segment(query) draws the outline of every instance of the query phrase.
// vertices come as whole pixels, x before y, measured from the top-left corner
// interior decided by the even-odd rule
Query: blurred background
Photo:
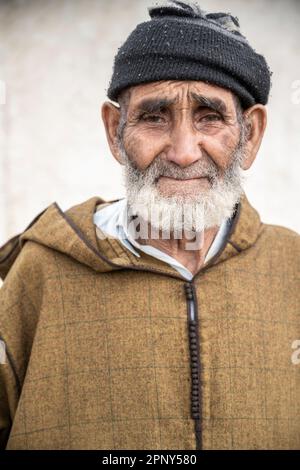
[[[148,18],[147,8],[157,1],[140,0],[0,0],[0,245],[27,226],[37,213],[55,201],[64,209],[97,195],[107,200],[124,196],[121,171],[109,151],[100,114],[101,103],[105,100],[115,52],[136,24]],[[300,143],[299,127],[300,117],[300,0],[199,0],[200,7],[208,11],[228,11],[239,18],[242,31],[256,50],[265,56],[273,73],[273,85],[268,106],[268,127],[258,156],[251,170],[247,172],[246,192],[250,201],[259,211],[264,222],[285,226],[300,232],[299,203]]]

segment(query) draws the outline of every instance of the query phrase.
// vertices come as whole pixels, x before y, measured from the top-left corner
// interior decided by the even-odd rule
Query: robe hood
[[[72,207],[64,212],[56,202],[52,204],[35,217],[24,231],[8,240],[0,249],[0,277],[4,280],[26,242],[30,241],[56,251],[62,253],[97,272],[105,272],[122,269],[149,270],[183,279],[174,269],[161,261],[147,255],[137,258],[116,239],[97,236],[102,233],[94,226],[93,217],[95,211],[116,201],[106,201],[100,197],[96,196]],[[231,230],[219,251],[202,269],[205,269],[236,255],[252,246],[259,236],[263,227],[259,214],[250,204],[244,192],[237,206],[236,204]]]

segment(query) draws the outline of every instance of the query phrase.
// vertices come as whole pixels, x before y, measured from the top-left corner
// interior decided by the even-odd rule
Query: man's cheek
[[[217,138],[210,137],[206,136],[202,143],[202,148],[217,167],[221,170],[226,170],[231,162],[231,157],[235,149],[235,145],[230,140],[228,136],[224,136]]]
[[[133,136],[124,140],[125,151],[130,159],[135,162],[140,170],[144,170],[149,166],[156,156],[158,156],[160,151],[160,147],[155,141],[144,138],[143,140],[142,136],[137,137]]]

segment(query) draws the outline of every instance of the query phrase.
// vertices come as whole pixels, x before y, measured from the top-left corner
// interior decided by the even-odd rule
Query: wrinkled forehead
[[[214,85],[200,81],[195,81],[163,80],[130,87],[130,92],[129,107],[138,107],[143,103],[153,100],[160,100],[168,105],[189,105],[202,100],[204,106],[205,104],[205,99],[219,101],[221,109],[225,104],[224,108],[234,108],[234,95],[230,90]]]

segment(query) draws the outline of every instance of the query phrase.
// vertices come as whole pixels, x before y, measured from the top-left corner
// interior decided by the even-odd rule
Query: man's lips
[[[165,176],[160,176],[159,179],[164,178],[174,181],[180,181],[180,182],[184,181],[188,181],[202,179],[207,179],[207,176],[202,176],[187,178],[177,178]]]
[[[212,184],[209,177],[205,176],[194,177],[186,178],[177,178],[165,176],[160,176],[155,183],[159,189],[163,191],[165,190],[174,192],[183,190],[193,191],[191,192],[210,188]]]

